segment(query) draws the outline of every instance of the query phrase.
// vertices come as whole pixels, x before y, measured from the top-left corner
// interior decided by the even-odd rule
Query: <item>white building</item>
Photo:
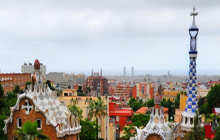
[[[27,63],[29,64],[25,63],[21,66],[21,72],[24,73],[33,73],[34,71],[34,65],[31,64],[33,63]],[[40,67],[40,72],[41,72],[43,77],[45,78],[46,72],[46,65],[43,65],[41,62]]]

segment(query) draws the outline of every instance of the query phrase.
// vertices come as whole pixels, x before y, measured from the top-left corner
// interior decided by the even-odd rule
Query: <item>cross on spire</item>
[[[193,20],[191,28],[197,28],[195,22],[195,16],[199,15],[197,14],[199,13],[195,11],[195,7],[194,6],[192,13],[191,11],[190,16],[193,16]]]
[[[194,7],[192,12],[191,12],[190,16],[193,16],[193,20],[194,19],[196,18],[194,17],[198,15],[198,12],[195,12],[195,7]]]

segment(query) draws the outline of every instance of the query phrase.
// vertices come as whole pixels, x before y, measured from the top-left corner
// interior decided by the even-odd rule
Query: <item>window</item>
[[[116,121],[119,121],[119,116],[116,116]]]
[[[64,96],[68,96],[68,93],[64,93]]]
[[[192,126],[193,122],[193,118],[190,118],[190,123]]]
[[[72,93],[69,93],[69,96],[72,96]]]
[[[36,119],[37,124],[37,128],[39,129],[43,128],[42,127],[41,119]]]
[[[22,127],[22,122],[21,118],[17,118],[17,127],[20,128]]]
[[[187,117],[185,117],[185,124],[187,124]]]

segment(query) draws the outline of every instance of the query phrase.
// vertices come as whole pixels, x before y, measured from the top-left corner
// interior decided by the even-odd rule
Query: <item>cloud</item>
[[[166,69],[170,68],[171,54],[175,57],[179,56],[178,51],[186,52],[178,62],[176,60],[171,64],[179,68],[186,66],[188,61],[185,62],[185,57],[188,58],[187,53],[189,47],[187,47],[189,39],[188,33],[188,29],[191,25],[192,19],[189,14],[192,9],[193,5],[196,5],[199,14],[196,20],[198,27],[200,28],[199,39],[201,38],[198,48],[205,48],[205,44],[213,44],[213,49],[217,49],[217,44],[219,36],[220,26],[220,19],[216,18],[216,14],[220,12],[219,0],[208,1],[204,0],[197,1],[188,0],[184,1],[178,0],[137,0],[113,0],[109,1],[97,0],[82,0],[78,1],[74,0],[64,1],[55,0],[43,1],[45,0],[31,1],[0,1],[0,47],[4,49],[0,54],[2,67],[8,67],[2,58],[19,53],[20,59],[9,58],[9,62],[13,65],[9,68],[18,70],[23,62],[32,60],[39,56],[45,64],[46,61],[53,71],[58,67],[52,62],[56,61],[61,63],[62,70],[69,69],[75,69],[75,67],[70,65],[66,60],[81,58],[79,62],[74,62],[74,64],[83,69],[99,66],[110,68],[107,62],[112,64],[114,68],[126,65],[131,65],[136,64],[136,67],[142,67],[147,69],[143,62],[156,56],[155,62],[149,62],[150,68],[155,69],[162,68]],[[106,61],[102,60],[98,56],[106,57]],[[162,61],[164,66],[156,65]],[[88,60],[91,60],[93,64],[88,64]],[[201,63],[205,60],[201,58]],[[216,67],[210,66],[214,69]]]

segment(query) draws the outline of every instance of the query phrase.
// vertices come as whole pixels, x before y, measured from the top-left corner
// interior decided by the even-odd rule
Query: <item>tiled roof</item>
[[[146,114],[149,109],[150,111],[150,108],[146,107],[142,107],[135,112],[137,114]]]

